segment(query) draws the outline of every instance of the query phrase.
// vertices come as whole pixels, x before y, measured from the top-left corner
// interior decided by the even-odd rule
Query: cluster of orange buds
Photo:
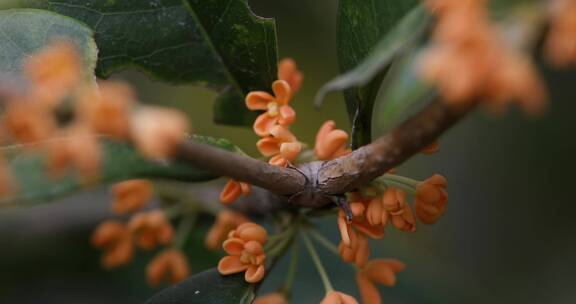
[[[576,65],[576,1],[572,0],[555,0],[551,2],[551,10],[550,31],[545,46],[546,55],[549,61],[554,65],[558,67],[568,67]]]
[[[378,304],[382,303],[381,295],[376,286],[377,283],[389,287],[395,286],[396,282],[396,273],[403,271],[405,268],[405,264],[400,261],[392,259],[375,259],[367,262],[366,265],[359,270],[356,275],[356,279],[360,292],[363,303],[372,304]]]
[[[228,234],[228,238],[222,245],[224,250],[228,255],[221,259],[218,265],[218,271],[223,275],[228,275],[241,272],[245,272],[245,281],[251,283],[256,283],[262,280],[265,274],[265,266],[264,264],[266,257],[263,246],[267,242],[268,234],[264,228],[254,223],[249,222],[242,224]]]
[[[455,105],[483,100],[493,111],[503,111],[509,103],[515,102],[519,104],[524,111],[530,114],[537,114],[543,110],[546,100],[546,91],[532,61],[526,56],[505,45],[490,20],[486,0],[466,0],[462,1],[446,0],[425,0],[425,4],[438,17],[433,36],[436,45],[424,53],[420,61],[421,72],[424,78],[437,86],[444,100],[450,104]]]
[[[141,179],[135,179],[118,183],[112,186],[111,191],[113,194],[112,211],[116,214],[124,214],[138,211],[144,207],[145,203],[151,199],[152,195],[152,185],[150,181]]]
[[[158,286],[163,281],[169,281],[172,285],[180,282],[190,275],[190,267],[186,258],[180,250],[172,249],[166,249],[156,256],[148,265],[146,271],[146,275],[150,286]]]
[[[102,249],[104,253],[102,260],[102,265],[108,269],[125,265],[132,261],[135,245],[143,250],[150,250],[160,245],[169,245],[172,241],[174,237],[174,233],[173,228],[163,212],[159,210],[134,214],[127,225],[115,220],[109,220],[100,224],[92,235],[92,243],[94,247]],[[166,280],[172,283],[177,283],[187,277],[190,273],[188,262],[181,251],[174,248],[170,248],[165,250],[156,256],[149,264],[146,272],[148,281],[151,286],[157,286],[161,281]]]
[[[296,114],[294,110],[289,104],[293,96],[300,88],[303,80],[303,76],[292,59],[287,58],[279,61],[278,72],[278,79],[272,83],[272,89],[273,95],[265,91],[255,91],[248,93],[245,99],[247,108],[254,111],[265,111],[258,116],[253,125],[253,129],[256,135],[261,137],[256,146],[261,154],[266,157],[270,157],[269,164],[280,166],[285,166],[296,159],[302,148],[301,144],[288,128],[293,124],[296,118]],[[229,204],[235,201],[242,195],[248,195],[250,192],[250,185],[239,181],[229,180],[225,187],[221,193],[220,198],[221,202],[225,204]]]
[[[219,249],[221,245],[226,239],[231,231],[235,229],[240,225],[247,222],[249,220],[240,213],[228,209],[224,209],[219,212],[213,225],[207,234],[205,238],[205,242],[206,248],[211,250],[215,250]]]
[[[416,214],[420,221],[426,224],[433,224],[445,213],[448,196],[446,191],[447,181],[445,177],[437,174],[418,184],[414,201],[415,209]]]
[[[167,245],[171,242],[174,235],[174,230],[163,212],[159,210],[154,210],[154,211],[138,213],[133,216],[130,220],[128,226],[135,240],[135,242],[142,250],[149,250],[156,247],[158,245]]]
[[[383,194],[378,194],[377,189],[365,189],[363,193],[349,193],[350,208],[353,216],[352,221],[348,223],[344,212],[340,211],[338,217],[338,225],[341,236],[339,251],[343,260],[350,263],[354,263],[359,267],[363,267],[369,257],[368,238],[380,239],[384,236],[385,228],[389,222],[398,230],[408,232],[416,232],[416,216],[425,224],[433,224],[445,213],[448,196],[446,191],[447,183],[446,179],[440,175],[433,175],[432,177],[415,185],[414,205],[415,213],[407,200],[407,193],[403,189],[393,186],[387,186]]]
[[[144,106],[136,107],[137,99],[131,88],[122,82],[104,82],[94,83],[92,75],[85,75],[82,65],[82,59],[74,43],[63,40],[56,40],[47,47],[27,58],[23,63],[23,72],[29,88],[24,92],[11,94],[1,123],[6,131],[5,139],[26,144],[29,149],[41,150],[47,154],[46,165],[49,175],[55,178],[60,178],[72,169],[82,177],[84,182],[92,182],[98,178],[102,154],[100,142],[97,135],[106,135],[114,139],[134,143],[143,154],[153,159],[166,159],[172,155],[189,130],[189,125],[185,116],[178,111]],[[68,122],[59,122],[56,115],[60,111],[73,113],[73,119]]]
[[[102,249],[104,252],[101,263],[107,269],[113,268],[127,264],[132,260],[134,250],[130,230],[122,223],[114,220],[110,220],[100,224],[92,235],[92,239],[91,241],[94,247]]]

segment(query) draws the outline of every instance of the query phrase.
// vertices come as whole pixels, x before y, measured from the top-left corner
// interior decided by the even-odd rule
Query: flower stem
[[[326,271],[315,249],[306,232],[305,231],[302,235],[305,244],[310,254],[319,274],[323,283],[326,293],[330,292],[334,290]]]
[[[338,256],[340,255],[339,251],[336,245],[334,244],[315,229],[311,229],[307,231],[309,231],[311,236],[319,243],[324,246],[327,250],[333,253]]]
[[[404,184],[410,186],[414,188],[418,187],[417,186],[420,182],[416,180],[406,177],[398,175],[392,174],[385,174],[382,176],[385,181],[391,181]]]
[[[299,257],[299,243],[297,241],[293,243],[290,262],[287,275],[283,286],[281,289],[281,293],[283,293],[286,298],[289,298],[289,294],[291,293],[297,270]]]
[[[198,216],[198,212],[196,212],[184,217],[179,224],[176,236],[173,242],[173,247],[181,250],[184,246],[190,232],[194,226]]]

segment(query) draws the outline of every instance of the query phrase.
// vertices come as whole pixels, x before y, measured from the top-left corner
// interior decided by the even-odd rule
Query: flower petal
[[[351,246],[351,241],[349,231],[349,226],[344,217],[339,215],[338,220],[338,226],[341,236],[342,243],[346,246],[349,247]]]
[[[254,132],[259,136],[261,137],[268,136],[270,133],[270,129],[276,124],[278,120],[278,116],[273,117],[271,116],[266,112],[257,117],[257,118],[254,123],[253,128]]]
[[[318,147],[318,143],[323,142],[330,131],[334,130],[336,128],[336,124],[333,120],[329,120],[323,123],[323,124],[318,131],[316,137],[316,144]]]
[[[286,81],[282,80],[276,80],[272,85],[272,89],[276,98],[276,102],[280,105],[282,106],[288,104],[292,96],[292,91],[289,84]]]
[[[347,133],[341,130],[333,130],[328,133],[323,141],[316,145],[318,146],[317,153],[317,157],[322,160],[326,160],[333,159],[335,154],[343,148],[345,148],[347,142],[349,137]]]
[[[372,281],[360,270],[356,275],[356,280],[360,294],[362,299],[362,303],[367,304],[380,304],[382,301],[380,293]]]
[[[247,270],[245,274],[245,278],[246,282],[251,283],[256,283],[262,280],[265,274],[265,269],[263,265],[258,265],[260,266],[250,266]]]
[[[296,117],[296,113],[294,109],[288,105],[285,105],[280,107],[279,112],[280,116],[279,120],[279,124],[285,126],[292,124],[295,121]]]
[[[264,156],[269,157],[277,154],[280,153],[280,145],[279,140],[273,137],[266,137],[259,140],[256,145],[260,153]]]
[[[223,242],[222,247],[227,254],[237,256],[241,255],[244,249],[245,243],[242,239],[238,238],[230,238]]]
[[[280,145],[280,153],[282,157],[289,161],[294,161],[300,152],[302,147],[300,143],[298,142],[294,142],[292,143],[284,143]]]
[[[267,232],[264,228],[259,225],[252,223],[245,223],[238,227],[237,231],[237,235],[242,239],[246,241],[253,240],[258,242],[263,245],[266,241],[268,236]]]
[[[269,160],[269,164],[274,166],[285,167],[287,166],[288,162],[282,155],[278,154],[279,155],[276,155]]]
[[[239,257],[237,256],[224,256],[220,261],[218,265],[218,270],[220,274],[224,275],[228,275],[241,272],[246,270],[250,266],[247,264],[245,264],[241,262]]]
[[[275,99],[272,95],[266,92],[262,91],[255,91],[247,94],[245,100],[247,108],[251,110],[267,110],[267,104]]]
[[[358,234],[358,240],[355,262],[356,265],[361,268],[365,265],[369,258],[370,254],[369,243],[367,237],[363,234],[359,233],[361,234]]]
[[[249,253],[253,255],[259,255],[263,253],[263,249],[262,244],[256,241],[249,241],[244,244],[244,250]]]
[[[225,204],[229,204],[233,202],[242,194],[242,190],[240,184],[237,182],[233,180],[229,180],[220,194],[220,201]]]
[[[275,126],[274,126],[269,130],[270,134],[271,135],[276,138],[281,142],[296,142],[297,138],[291,133],[289,129],[283,126],[277,125]]]
[[[376,259],[368,262],[364,268],[364,271],[366,275],[370,280],[390,287],[395,285],[396,281],[396,277],[395,273],[405,270],[405,264],[398,260],[392,259]]]

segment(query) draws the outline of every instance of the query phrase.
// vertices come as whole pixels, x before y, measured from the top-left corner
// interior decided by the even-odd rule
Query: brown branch
[[[435,141],[447,130],[473,109],[476,104],[472,103],[459,107],[449,106],[437,99],[429,104],[421,111],[391,131],[370,144],[361,148],[346,156],[325,163],[318,173],[318,187],[323,193],[337,194],[353,190],[396,167]]]
[[[355,189],[392,169],[417,153],[437,139],[447,130],[474,108],[476,104],[471,104],[457,108],[445,104],[436,99],[418,113],[384,136],[346,156],[328,162],[315,162],[303,164],[296,169],[273,166],[261,161],[202,144],[187,142],[181,146],[178,158],[191,164],[196,167],[251,184],[281,195],[292,196],[291,203],[298,206],[321,207],[331,203],[326,197],[330,195],[340,195]]]
[[[290,195],[301,191],[306,185],[306,177],[294,169],[288,169],[270,165],[266,163],[252,158],[229,152],[225,150],[206,145],[190,142],[186,142],[179,147],[178,159],[189,163],[195,167],[237,180],[246,182],[266,189],[280,195]]]

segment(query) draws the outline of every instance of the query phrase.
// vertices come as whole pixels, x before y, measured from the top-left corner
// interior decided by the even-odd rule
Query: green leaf
[[[244,274],[239,274],[227,276],[223,276],[215,269],[211,269],[195,275],[191,277],[179,284],[168,288],[160,292],[148,300],[145,304],[186,304],[190,303],[201,304],[215,303],[222,304],[247,304],[252,303],[255,296],[254,293],[255,286],[251,284],[246,283],[244,279]]]
[[[419,47],[415,46],[405,50],[403,54],[394,61],[380,88],[379,93],[374,102],[374,108],[372,120],[372,133],[374,138],[378,137],[388,132],[395,126],[436,96],[434,88],[419,77],[417,69],[417,59],[421,51]]]
[[[8,162],[9,169],[15,180],[17,191],[13,196],[0,200],[0,205],[10,203],[14,204],[42,202],[51,200],[83,190],[84,186],[81,179],[72,173],[62,178],[55,178],[48,175],[45,164],[45,155],[38,150],[31,150],[29,145],[14,145],[5,147],[0,150]],[[103,154],[99,180],[98,184],[107,184],[135,178],[164,179],[179,180],[189,182],[197,182],[210,180],[219,177],[211,173],[196,169],[185,163],[176,162],[164,163],[148,160],[128,145],[107,139],[102,137],[101,141]],[[231,151],[236,152],[238,148],[226,140],[219,140],[208,137],[194,136],[193,140],[201,143],[208,144]],[[59,138],[52,141],[68,141],[74,139],[66,138]]]
[[[355,68],[372,52],[378,43],[402,18],[412,8],[420,1],[414,0],[340,0],[338,12],[338,58],[341,72],[345,73]],[[361,87],[347,88],[344,93],[348,112],[353,125],[352,133],[353,147],[357,147],[366,144],[371,141],[370,129],[373,101],[376,96],[387,67],[383,67],[369,82]]]
[[[19,77],[21,73],[23,60],[34,53],[45,47],[51,42],[56,39],[66,39],[74,42],[81,52],[84,62],[85,79],[89,79],[93,78],[93,72],[96,65],[97,49],[92,37],[93,35],[91,29],[73,19],[47,11],[32,9],[11,9],[0,11],[0,73],[4,77]]]
[[[277,67],[277,52],[275,22],[271,19],[260,18],[252,13],[245,0],[84,0],[21,0],[25,5],[49,10],[81,20],[94,30],[96,42],[100,51],[96,73],[100,77],[106,77],[116,71],[129,67],[136,67],[154,78],[172,83],[192,83],[206,85],[221,92],[215,106],[215,120],[220,123],[235,125],[251,125],[257,114],[249,111],[244,107],[244,97],[249,91],[258,90],[268,91],[272,82],[276,79]]]

